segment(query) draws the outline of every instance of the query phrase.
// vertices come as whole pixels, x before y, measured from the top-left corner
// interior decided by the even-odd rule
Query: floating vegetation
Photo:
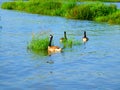
[[[63,48],[72,48],[72,46],[82,45],[81,44],[83,43],[79,40],[71,39],[69,37],[69,39],[62,42],[61,43],[63,44]]]
[[[69,48],[67,47],[71,48],[73,45],[73,40],[68,39],[70,40],[65,40],[61,42],[63,44],[63,48]]]
[[[83,43],[79,40],[74,40],[73,46],[74,45],[81,45]]]

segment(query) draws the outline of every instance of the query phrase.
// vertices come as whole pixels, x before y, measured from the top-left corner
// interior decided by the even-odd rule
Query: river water
[[[120,33],[120,25],[110,25],[106,23],[97,23],[93,21],[77,20],[66,19],[61,17],[56,17],[46,16],[34,14],[30,14],[22,12],[6,10],[0,9],[0,90],[120,90],[120,39],[119,41]],[[54,44],[60,46],[59,39],[63,36],[63,32],[66,31],[68,38],[73,37],[82,43],[83,31],[86,31],[89,38],[89,40],[86,44],[82,44],[71,47],[73,48],[68,48],[64,49],[62,53],[57,53],[50,56],[42,54],[43,53],[38,54],[32,53],[27,50],[27,45],[31,38],[33,33],[39,33],[43,31],[48,32],[54,35]]]

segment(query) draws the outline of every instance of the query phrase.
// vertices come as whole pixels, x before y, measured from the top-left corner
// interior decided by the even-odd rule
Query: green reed
[[[28,45],[28,49],[33,50],[47,50],[49,43],[49,38],[46,36],[37,35],[33,35],[32,39],[29,43]]]
[[[108,2],[120,2],[120,0],[76,0],[79,1],[95,1]]]
[[[98,17],[95,19],[96,21],[101,22],[108,22],[110,24],[120,24],[120,10],[116,12],[106,16]]]
[[[83,43],[79,40],[77,40],[73,38],[69,38],[69,39],[62,41],[63,47],[66,48],[67,47],[68,48],[72,48],[72,46],[82,45],[81,44]]]
[[[112,13],[116,11],[117,9],[115,5],[109,5],[109,6],[99,2],[98,3],[82,4],[75,7],[69,11],[67,17],[70,18],[78,19],[85,20],[94,20],[95,17],[104,16],[105,16]]]
[[[52,0],[29,0],[31,1],[23,2],[25,1],[11,2],[7,2],[3,3],[1,7],[4,9],[16,10],[28,12],[30,13],[34,13],[38,14],[54,16],[60,16],[72,19],[88,20],[92,20],[101,21],[103,20],[100,20],[100,16],[102,19],[104,16],[108,16],[113,15],[110,17],[116,17],[115,21],[113,18],[112,22],[114,23],[118,23],[120,21],[118,20],[117,19],[118,14],[119,16],[118,10],[116,6],[116,5],[111,4],[109,5],[104,4],[100,2],[80,4],[76,4],[76,0],[69,0],[69,2],[67,1],[60,0],[56,1]],[[99,17],[98,19],[95,18]]]

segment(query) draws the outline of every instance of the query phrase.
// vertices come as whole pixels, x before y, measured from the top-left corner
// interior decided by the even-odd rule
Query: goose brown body
[[[61,48],[57,46],[53,46],[51,45],[53,37],[54,36],[50,35],[50,40],[48,48],[48,52],[50,53],[61,52],[63,50]]]

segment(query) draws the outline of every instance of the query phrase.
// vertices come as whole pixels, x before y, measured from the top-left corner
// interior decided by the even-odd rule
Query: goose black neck
[[[52,41],[53,37],[51,34],[50,37],[49,46],[51,46]]]
[[[86,31],[84,31],[84,38],[86,38]]]
[[[67,39],[66,32],[64,30],[64,38]]]

